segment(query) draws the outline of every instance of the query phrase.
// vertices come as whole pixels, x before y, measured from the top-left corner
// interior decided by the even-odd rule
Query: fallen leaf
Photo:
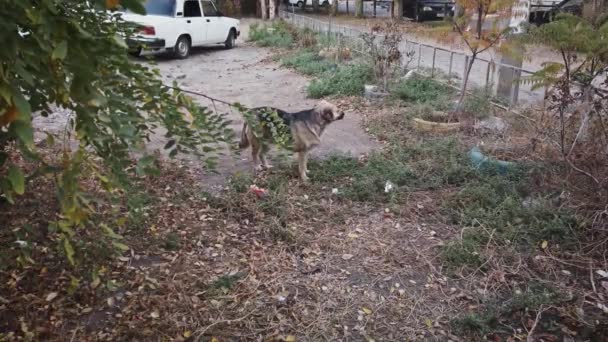
[[[372,314],[372,310],[368,308],[364,307],[363,306],[362,310],[365,314],[369,315]]]
[[[212,337],[210,342],[219,342],[219,340],[217,338],[213,337]]]
[[[548,242],[549,241],[546,240],[542,241],[541,246],[542,249],[546,249],[548,246]]]
[[[430,329],[433,327],[433,323],[431,319],[427,318],[424,321],[426,326]]]
[[[608,272],[607,272],[603,270],[597,270],[596,273],[602,277],[607,278],[608,278]]]
[[[353,258],[353,255],[351,254],[343,254],[342,257],[343,260],[349,260]]]
[[[185,331],[183,334],[183,335],[185,338],[189,338],[192,334],[192,332],[190,331]]]
[[[160,315],[158,311],[154,311],[149,315],[153,318],[156,319],[160,317]]]
[[[56,298],[58,296],[58,292],[53,292],[49,293],[46,297],[46,301],[49,302]]]
[[[296,340],[295,336],[291,335],[289,335],[285,338],[285,342],[295,342]]]

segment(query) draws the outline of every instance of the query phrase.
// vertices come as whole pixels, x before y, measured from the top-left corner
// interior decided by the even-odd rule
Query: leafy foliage
[[[107,11],[106,6],[114,7],[118,2],[104,1],[12,1],[5,1],[0,9],[0,36],[5,47],[0,53],[1,66],[0,83],[0,184],[5,201],[14,202],[14,196],[28,191],[25,179],[52,172],[56,180],[61,211],[59,219],[53,224],[59,234],[68,259],[73,262],[74,251],[69,240],[75,236],[73,228],[81,226],[94,212],[84,191],[80,188],[79,179],[82,172],[90,172],[108,190],[120,189],[134,173],[145,174],[154,170],[154,158],[146,154],[145,143],[158,128],[163,128],[168,142],[165,147],[171,157],[186,152],[206,159],[208,166],[214,166],[213,154],[217,143],[228,141],[232,135],[225,117],[198,105],[190,98],[176,90],[171,90],[163,84],[158,71],[130,60],[125,39],[136,34],[136,27],[122,20],[119,12]],[[61,149],[59,161],[47,161],[39,155],[33,137],[32,117],[40,115],[47,116],[59,107],[73,114],[64,131],[69,133],[61,145],[52,137],[46,141],[55,149]],[[28,175],[16,162],[16,154],[35,163],[39,167]],[[144,10],[139,0],[121,1],[122,7],[140,13]],[[135,168],[129,167],[134,151],[142,155]],[[92,156],[99,157],[105,164],[104,168],[95,167]],[[79,142],[76,152],[70,149],[69,139]]]
[[[588,202],[598,203],[598,210],[608,202],[608,197],[605,191],[608,187],[608,179],[605,175],[608,168],[608,159],[605,154],[608,132],[605,125],[608,118],[608,94],[605,89],[608,79],[608,21],[604,16],[590,20],[562,13],[552,22],[531,31],[528,37],[530,43],[542,42],[558,50],[562,58],[561,63],[545,63],[542,69],[526,80],[535,86],[548,88],[547,114],[542,116],[537,125],[541,140],[553,141],[558,148],[556,152],[569,167],[585,179],[577,179],[576,192],[586,189],[587,195],[594,198]],[[598,187],[603,190],[597,192]]]
[[[469,57],[462,83],[460,97],[455,112],[459,112],[462,108],[463,102],[466,95],[470,72],[478,55],[498,45],[513,29],[503,24],[514,15],[523,15],[511,10],[516,3],[516,0],[457,0],[456,2],[461,11],[453,20],[453,29],[458,32],[471,54]],[[445,27],[439,29],[440,34],[445,37],[447,32]],[[508,42],[503,42],[501,48],[505,49],[509,46]]]

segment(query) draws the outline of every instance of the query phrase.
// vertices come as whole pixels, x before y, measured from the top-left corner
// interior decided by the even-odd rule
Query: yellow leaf
[[[185,338],[189,338],[192,334],[192,332],[190,331],[185,331],[183,334],[183,335]]]
[[[432,328],[433,324],[432,320],[428,318],[426,318],[424,322],[425,322],[425,324],[429,329]]]
[[[285,338],[285,342],[295,342],[296,340],[295,336],[291,335],[289,335]]]
[[[541,248],[544,249],[546,249],[548,246],[548,242],[547,240],[543,240],[541,244]]]
[[[219,340],[217,338],[213,337],[212,338],[210,342],[219,342]]]
[[[372,314],[372,310],[368,308],[364,307],[363,306],[362,310],[365,314],[369,315]]]
[[[106,8],[109,9],[113,9],[117,7],[117,6],[120,2],[120,0],[106,0]]]

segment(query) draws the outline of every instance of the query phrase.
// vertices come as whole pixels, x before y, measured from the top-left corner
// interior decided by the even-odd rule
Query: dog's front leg
[[[300,179],[304,182],[308,182],[307,169],[307,165],[308,153],[306,152],[299,152],[298,155],[298,166]]]
[[[252,156],[254,167],[254,172],[260,171],[262,170],[262,166],[260,164],[260,147],[256,145],[252,144]]]

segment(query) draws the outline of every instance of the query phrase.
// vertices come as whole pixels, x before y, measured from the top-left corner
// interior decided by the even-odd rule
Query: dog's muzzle
[[[339,116],[338,115],[337,120],[342,120],[344,118],[345,114],[344,112],[341,112]]]

